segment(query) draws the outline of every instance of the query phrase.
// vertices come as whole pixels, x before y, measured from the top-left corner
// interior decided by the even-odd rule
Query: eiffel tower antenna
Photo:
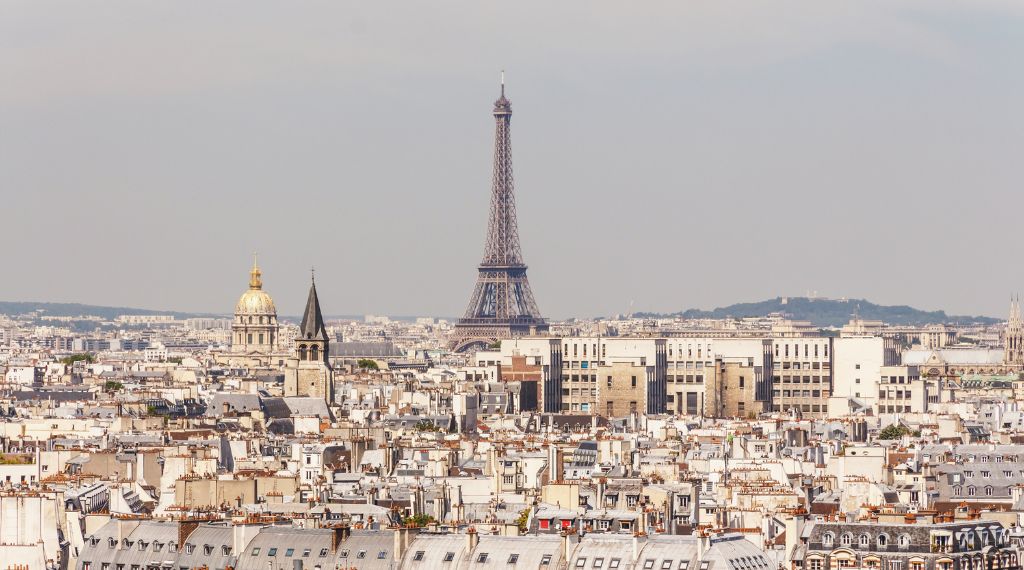
[[[494,104],[495,134],[494,159],[489,220],[483,259],[478,267],[477,282],[465,314],[457,323],[450,341],[451,349],[458,351],[482,347],[499,340],[548,330],[547,321],[541,316],[528,282],[519,239],[512,168],[510,133],[511,105],[505,95],[504,72],[501,73],[501,95]]]

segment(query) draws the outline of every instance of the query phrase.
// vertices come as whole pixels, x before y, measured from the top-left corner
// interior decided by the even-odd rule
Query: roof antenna
[[[504,96],[505,80],[505,71],[501,69],[501,95]]]
[[[315,285],[315,266],[311,266],[311,280]]]

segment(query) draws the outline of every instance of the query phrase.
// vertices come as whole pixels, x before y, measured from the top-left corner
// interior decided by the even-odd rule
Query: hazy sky
[[[60,301],[227,313],[246,287],[252,251],[258,249],[267,287],[283,315],[301,312],[313,264],[323,307],[330,314],[462,315],[483,249],[490,185],[493,132],[491,110],[501,69],[507,70],[520,231],[535,297],[547,317],[590,316],[635,310],[668,311],[813,292],[962,313],[1005,314],[1009,293],[1024,290],[1021,216],[1024,180],[1024,2],[1009,1],[764,1],[317,2],[213,1],[119,2],[0,1],[0,183],[3,247],[0,299]]]

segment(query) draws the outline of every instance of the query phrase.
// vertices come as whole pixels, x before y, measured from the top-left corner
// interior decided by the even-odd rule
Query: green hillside
[[[904,305],[879,305],[863,299],[836,300],[832,299],[814,299],[803,297],[778,298],[750,303],[740,303],[708,310],[692,309],[667,315],[651,313],[637,313],[641,317],[673,316],[695,319],[701,318],[724,319],[729,318],[762,317],[774,313],[782,313],[795,320],[808,321],[820,327],[836,327],[847,323],[855,313],[865,320],[876,320],[895,325],[918,325],[948,323],[975,324],[997,324],[1001,319],[982,316],[966,316],[948,315],[943,311],[925,311]]]

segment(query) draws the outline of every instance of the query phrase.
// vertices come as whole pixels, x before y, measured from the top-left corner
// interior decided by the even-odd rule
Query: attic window
[[[488,553],[484,552],[479,554],[477,558],[477,563],[481,564],[486,562],[488,558]]]
[[[672,565],[673,561],[671,560],[664,560],[661,566],[662,570],[671,570]]]
[[[689,561],[687,560],[681,560],[678,566],[678,570],[686,570],[688,569]]]
[[[378,552],[377,559],[382,559],[380,560],[386,559],[387,553],[388,552],[383,550]]]
[[[609,564],[609,568],[612,570],[618,569],[620,565],[621,560],[618,558],[612,558]]]
[[[349,550],[347,549],[342,549],[340,555],[341,558],[348,558],[349,554]],[[308,549],[307,552],[303,554],[305,555],[304,556],[308,555]]]
[[[652,570],[656,561],[653,559],[646,559],[643,566],[644,570]]]
[[[603,557],[598,557],[594,559],[593,568],[598,569],[602,568],[603,567],[604,559]]]
[[[443,559],[444,562],[449,562],[453,561],[455,554],[454,552],[446,552],[446,553]]]
[[[413,557],[413,561],[422,561],[425,555],[425,551],[416,551]]]
[[[542,566],[546,566],[550,564],[552,556],[549,554],[547,554],[542,557],[540,564]]]
[[[519,557],[519,553],[514,553],[509,556],[509,558],[507,564],[513,565],[517,563]]]

